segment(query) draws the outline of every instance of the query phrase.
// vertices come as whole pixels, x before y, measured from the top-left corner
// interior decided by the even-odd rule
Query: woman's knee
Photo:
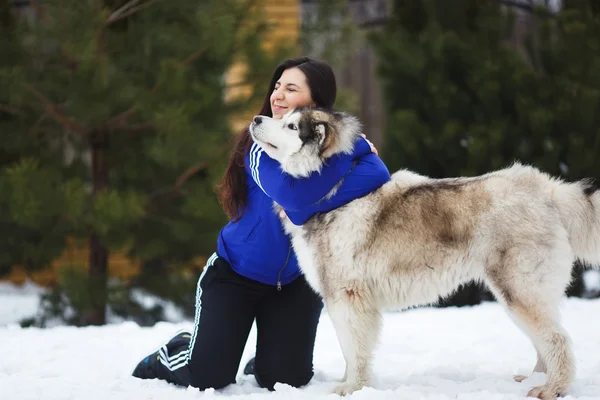
[[[259,386],[273,391],[276,383],[282,383],[298,388],[308,384],[314,375],[313,371],[286,371],[284,370],[273,373],[274,372],[269,373],[257,370],[255,373],[255,378]]]
[[[194,387],[202,391],[211,388],[216,390],[221,389],[233,383],[235,383],[235,379],[230,378],[221,376],[203,376],[199,377],[194,377],[191,381],[190,386]]]

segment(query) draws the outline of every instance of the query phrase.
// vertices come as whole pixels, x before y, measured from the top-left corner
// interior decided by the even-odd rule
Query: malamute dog
[[[343,395],[358,390],[369,383],[370,364],[381,324],[383,309],[400,309],[432,303],[454,291],[459,285],[474,280],[485,283],[515,322],[529,337],[538,353],[534,371],[547,373],[547,382],[542,386],[532,388],[527,395],[548,400],[566,392],[576,373],[569,337],[559,321],[559,303],[570,280],[573,262],[578,259],[590,265],[600,265],[600,184],[593,179],[570,183],[552,177],[532,167],[516,164],[509,168],[470,178],[432,179],[403,169],[392,175],[392,180],[376,191],[328,213],[315,215],[301,227],[282,217],[286,231],[290,234],[301,267],[309,283],[323,298],[334,325],[346,363],[345,377],[336,392]],[[350,152],[361,131],[359,120],[345,113],[303,108],[289,112],[281,121],[258,115],[250,127],[253,139],[292,176],[301,177],[320,170],[327,158],[337,153]]]

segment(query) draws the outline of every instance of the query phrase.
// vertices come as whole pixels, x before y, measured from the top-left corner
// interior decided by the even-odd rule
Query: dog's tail
[[[600,180],[590,178],[571,183],[560,182],[554,193],[554,198],[560,211],[563,223],[567,230],[572,248],[577,258],[593,267],[600,268]]]

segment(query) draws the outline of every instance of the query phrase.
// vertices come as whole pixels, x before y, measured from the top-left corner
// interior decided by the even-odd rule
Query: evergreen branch
[[[258,2],[255,0],[249,0],[244,4],[246,5],[240,13],[238,14],[234,25],[233,32],[238,32],[243,22],[244,18],[248,14],[251,9]],[[231,50],[231,54],[235,54],[238,50],[238,46],[234,44]]]
[[[48,17],[44,9],[44,6],[41,5],[39,0],[26,0],[27,5],[29,5],[34,11],[39,21],[44,22],[48,22]],[[68,52],[61,43],[58,43],[58,48],[62,56],[66,59],[68,68],[72,71],[75,71],[78,65],[77,59],[68,53]]]
[[[149,0],[149,1],[131,9],[128,11],[124,13],[112,21],[109,22],[109,23],[117,21],[125,18],[136,13],[141,10],[148,7],[153,3],[154,3],[160,0]]]
[[[124,131],[129,131],[133,132],[138,131],[146,131],[153,130],[155,129],[155,125],[151,123],[144,123],[132,124],[121,123],[119,124],[114,125],[114,124],[109,128]]]
[[[540,15],[536,11],[534,6],[530,4],[525,4],[521,3],[516,0],[498,0],[501,4],[506,6],[510,8],[516,8],[529,14]],[[380,27],[386,25],[390,21],[390,17],[384,16],[382,17],[378,17],[373,19],[360,22],[358,25],[359,28],[369,28]],[[550,18],[555,18],[554,13],[543,14]]]
[[[125,15],[124,12],[129,9],[132,11],[148,5],[159,0],[152,0],[139,6],[134,9],[131,8],[140,1],[138,0],[131,0],[107,19],[107,24],[116,21],[114,18],[120,19],[130,14]],[[137,112],[137,106],[134,105],[120,114],[112,118],[108,122],[108,126],[120,128],[122,123]],[[257,0],[248,0],[245,4],[244,8],[238,15],[235,24],[234,32],[238,31],[244,19],[251,7],[253,7]],[[187,57],[182,62],[183,66],[187,68],[205,52],[208,48],[208,46],[202,46]],[[161,82],[157,82],[151,91],[151,95],[154,95],[161,86]],[[237,51],[234,46],[233,52]],[[143,130],[134,128],[133,130]]]
[[[172,187],[160,189],[149,196],[152,200],[148,207],[146,217],[150,216],[153,212],[157,210],[157,205],[158,197],[162,195],[168,195],[161,203],[167,203],[182,195],[181,188],[188,180],[198,173],[207,169],[215,162],[221,158],[223,154],[230,149],[231,143],[227,142],[217,149],[211,160],[198,163],[190,167],[179,176]]]
[[[238,32],[241,26],[244,21],[244,17],[249,14],[248,13],[252,7],[256,4],[256,0],[249,0],[245,2],[245,7],[240,11],[236,17],[235,23],[233,28],[233,32]],[[208,46],[203,46],[191,54],[183,61],[183,66],[187,67],[199,57],[207,50],[208,50]],[[233,46],[231,53],[237,53],[237,46]]]
[[[120,114],[112,118],[108,121],[108,125],[112,127],[119,127],[130,117],[134,115],[137,111],[137,107],[138,106],[134,105],[128,109]],[[203,46],[187,57],[182,63],[186,68],[192,63],[206,51],[208,47],[207,46]],[[154,95],[161,86],[161,82],[159,80],[154,86],[151,91],[151,95]],[[136,130],[142,130],[140,129],[133,129]]]
[[[201,162],[189,168],[177,178],[174,186],[172,191],[178,191],[185,182],[194,175],[204,169],[208,168],[209,164],[206,162]],[[218,153],[221,153],[220,149]]]
[[[65,58],[66,59],[68,68],[73,72],[75,72],[79,63],[78,62],[78,61],[67,52],[62,45],[59,45],[59,46],[61,53]]]
[[[189,56],[183,61],[183,66],[187,67],[202,55],[208,48],[208,46],[203,46]]]
[[[48,112],[46,112],[30,127],[29,132],[29,134],[36,134],[38,131],[38,129],[42,122],[49,116]]]
[[[66,115],[59,110],[54,103],[53,103],[33,86],[29,84],[25,84],[25,88],[30,92],[36,96],[42,103],[46,112],[50,115],[57,121],[63,125],[66,129],[75,133],[82,138],[86,138],[85,130],[84,127],[71,119]]]
[[[137,110],[136,106],[134,105],[127,110],[116,116],[110,119],[107,123],[108,125],[112,127],[117,126],[122,123],[127,119],[135,114]]]
[[[138,12],[141,10],[146,8],[160,0],[150,0],[145,3],[139,5],[135,7],[135,4],[139,3],[139,0],[132,0],[107,18],[105,25],[107,25],[125,18]]]
[[[121,7],[119,8],[110,15],[105,22],[105,25],[109,24],[115,20],[119,17],[125,12],[129,9],[137,4],[141,0],[131,0]]]
[[[186,181],[195,175],[199,172],[208,168],[216,161],[213,160],[219,160],[223,154],[231,148],[231,143],[227,142],[218,148],[213,154],[212,160],[208,162],[204,161],[197,164],[189,168],[185,171],[177,178],[169,196],[168,200],[170,200],[177,196],[181,194],[180,189],[184,185]]]
[[[14,107],[8,106],[10,105],[0,104],[0,111],[3,112],[16,116],[25,116],[25,113],[22,111]]]
[[[107,123],[108,127],[113,127],[118,126],[124,122],[130,117],[134,115],[137,111],[137,106],[133,105],[128,109],[120,114],[110,119]],[[154,95],[158,89],[161,85],[161,82],[157,82],[151,91],[151,95]]]

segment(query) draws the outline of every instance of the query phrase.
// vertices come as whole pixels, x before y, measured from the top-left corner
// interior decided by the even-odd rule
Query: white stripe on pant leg
[[[202,292],[201,283],[208,270],[213,264],[218,257],[216,251],[207,261],[206,265],[202,273],[199,278],[197,285],[196,296],[196,307],[195,314],[194,329],[188,350],[189,350],[188,356],[188,360],[191,359],[192,351],[196,340],[201,311],[201,298]]]
[[[188,361],[191,356],[191,349],[193,348],[193,344],[190,340],[190,345],[188,349],[180,352],[177,354],[172,356],[168,354],[168,349],[165,344],[159,351],[159,357],[160,361],[165,367],[171,371],[174,371],[188,364]],[[196,310],[195,321],[195,326],[193,338],[195,338],[200,312],[199,308],[201,291],[200,284],[208,269],[208,267],[212,266],[218,256],[215,252],[207,261],[207,263],[199,279],[197,286]]]
[[[197,334],[201,311],[201,298],[202,292],[201,283],[208,270],[213,264],[218,257],[216,251],[207,261],[206,265],[199,279],[197,284],[196,297],[196,307],[195,314],[194,329],[190,343],[186,362],[191,359],[192,354]]]

